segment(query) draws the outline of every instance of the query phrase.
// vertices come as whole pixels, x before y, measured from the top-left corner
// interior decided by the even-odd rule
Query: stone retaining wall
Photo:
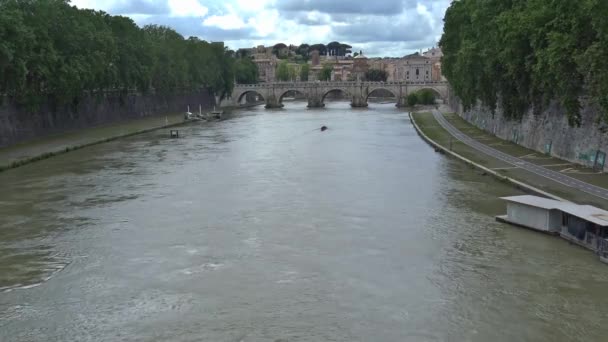
[[[554,102],[541,115],[534,115],[531,110],[520,120],[510,121],[505,119],[500,107],[493,116],[490,110],[480,105],[470,111],[464,111],[457,98],[451,98],[450,103],[452,107],[461,117],[478,127],[502,139],[515,142],[520,145],[544,153],[549,153],[555,157],[579,164],[591,167],[602,164],[602,155],[608,151],[608,125],[600,121],[600,111],[592,106],[586,105],[582,110],[582,124],[579,128],[570,127],[565,113],[558,103]],[[603,171],[608,171],[608,160],[605,160]]]
[[[215,104],[215,97],[206,90],[199,91],[168,95],[148,94],[144,95],[136,93],[124,94],[117,92],[107,92],[102,94],[88,96],[76,103],[55,108],[49,103],[43,105],[36,111],[29,110],[23,106],[19,106],[6,99],[0,103],[0,148],[32,139],[83,128],[140,118],[171,113],[185,112],[189,105],[192,111],[198,111],[199,104],[205,109],[211,109]]]

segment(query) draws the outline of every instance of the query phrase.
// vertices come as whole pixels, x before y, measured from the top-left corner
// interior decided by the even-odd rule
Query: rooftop
[[[403,59],[411,59],[415,58],[424,59],[430,59],[427,57],[422,55],[418,52],[412,54],[404,56]]]
[[[517,203],[544,209],[549,210],[559,210],[565,213],[572,215],[601,226],[608,227],[608,211],[603,210],[589,205],[580,205],[575,203],[559,201],[531,195],[522,195],[524,196],[503,197],[502,199],[508,202]]]

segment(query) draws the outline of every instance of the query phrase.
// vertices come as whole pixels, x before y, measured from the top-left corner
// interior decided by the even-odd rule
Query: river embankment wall
[[[608,152],[608,125],[601,120],[601,112],[599,108],[586,102],[581,111],[582,118],[581,127],[571,127],[564,109],[555,100],[541,114],[534,114],[531,108],[520,120],[509,120],[503,115],[503,111],[499,108],[494,112],[480,104],[469,110],[465,111],[458,97],[452,96],[449,101],[452,108],[456,113],[471,124],[504,140],[511,141],[527,148],[565,160],[590,167],[603,166],[603,171],[608,171],[608,158],[604,158]]]
[[[66,105],[56,106],[49,102],[40,104],[35,110],[25,106],[19,105],[7,98],[0,99],[0,147],[5,147],[33,139],[70,131],[141,118],[165,115],[171,113],[186,112],[188,105],[193,112],[198,110],[200,104],[205,111],[215,106],[215,97],[206,89],[195,91],[180,92],[171,94],[106,92],[84,96],[77,102]]]

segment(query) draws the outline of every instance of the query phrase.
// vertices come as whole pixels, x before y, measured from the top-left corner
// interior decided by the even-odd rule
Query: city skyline
[[[443,16],[451,0],[422,1],[418,0],[392,0],[371,2],[362,0],[324,2],[319,0],[288,1],[265,0],[71,0],[72,4],[80,8],[89,8],[132,18],[139,25],[155,24],[170,26],[186,37],[195,36],[208,41],[223,41],[230,49],[249,48],[260,45],[272,46],[277,43],[299,45],[303,43],[313,44],[318,42],[326,44],[332,41],[339,41],[353,46],[353,52],[361,50],[369,57],[401,57],[436,45],[443,31]]]

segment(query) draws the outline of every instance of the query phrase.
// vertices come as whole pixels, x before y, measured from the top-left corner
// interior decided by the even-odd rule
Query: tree
[[[242,49],[238,49],[235,53],[235,58],[242,58],[249,57],[251,56],[250,49],[246,49],[240,48]]]
[[[289,76],[289,80],[293,82],[294,81],[296,81],[299,71],[297,67],[294,65],[289,65],[288,68]]]
[[[288,81],[290,77],[288,65],[289,64],[285,61],[281,61],[277,67],[276,73],[276,77],[278,81]]]
[[[18,104],[25,105],[33,110],[44,103],[53,108],[63,105],[76,104],[82,96],[107,90],[119,90],[123,93],[135,90],[145,92],[152,88],[159,94],[185,90],[196,90],[205,88],[223,97],[232,90],[234,79],[233,52],[226,50],[222,44],[213,44],[194,38],[185,39],[173,29],[164,26],[150,25],[140,28],[129,18],[109,15],[104,12],[72,7],[66,0],[0,0],[0,92],[8,95],[10,99]]]
[[[351,53],[352,46],[335,41],[328,44],[327,45],[327,51],[334,55],[339,56],[344,56],[347,54]]]
[[[423,89],[413,94],[415,94],[417,98],[417,103],[425,105],[430,105],[435,104],[435,94],[432,90],[428,89]]]
[[[301,56],[302,56],[305,61],[307,61],[309,56],[310,50],[310,45],[306,44],[302,44],[296,49],[296,53]]]
[[[369,70],[365,72],[365,80],[373,82],[386,82],[387,78],[388,78],[388,74],[386,71],[378,69],[369,69]]]
[[[309,51],[311,52],[315,50],[319,51],[319,54],[322,55],[326,55],[327,53],[327,47],[323,44],[315,44],[310,46]]]
[[[288,48],[286,44],[282,43],[277,43],[279,44],[274,45],[272,49],[272,53],[278,58],[282,59],[287,57],[288,53]]]
[[[418,102],[418,97],[416,93],[412,93],[408,95],[406,101],[407,99],[407,105],[411,107],[414,107]]]
[[[309,77],[310,68],[308,64],[303,64],[300,70],[300,80],[304,82],[307,81],[308,81]]]
[[[445,15],[444,33],[440,42],[443,52],[443,71],[455,92],[461,99],[466,110],[480,102],[493,110],[500,107],[507,118],[519,120],[530,108],[536,113],[541,112],[551,100],[556,100],[565,111],[571,125],[578,126],[581,122],[581,96],[590,95],[590,99],[600,105],[608,120],[608,99],[605,95],[608,90],[607,42],[608,26],[608,2],[601,0],[548,0],[488,0],[484,1],[462,0],[452,2]]]
[[[320,72],[319,76],[319,80],[324,81],[329,81],[331,80],[331,76],[333,69],[332,65],[328,64],[325,64]]]
[[[240,84],[254,84],[258,82],[258,66],[249,58],[241,58],[236,60],[234,66],[234,70],[236,78],[236,82]]]

